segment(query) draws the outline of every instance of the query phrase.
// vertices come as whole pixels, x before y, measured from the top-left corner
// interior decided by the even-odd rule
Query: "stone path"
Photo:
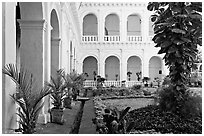
[[[79,102],[75,102],[75,104],[72,109],[65,109],[64,114],[64,119],[65,121],[63,125],[61,125],[53,123],[41,124],[37,124],[36,130],[38,131],[34,134],[69,134],[72,128],[73,122],[74,124],[75,117],[77,114],[78,113],[81,102],[77,101]],[[90,100],[86,101],[84,107],[84,109],[80,126],[79,133],[80,134],[96,134],[96,127],[92,122],[92,118],[96,117],[95,116],[95,114],[93,104],[93,100],[92,93],[89,89],[87,96],[88,98],[89,96]]]
[[[96,134],[96,126],[92,123],[92,119],[95,118],[95,115],[93,103],[92,91],[91,93],[89,89],[87,96],[88,97],[91,99],[85,103],[84,108],[83,114],[80,127],[79,132],[79,134]]]
[[[53,123],[41,124],[37,124],[36,130],[38,131],[34,134],[67,134],[71,131],[72,125],[74,121],[76,115],[79,109],[80,103],[82,102],[74,102],[75,104],[72,109],[65,109],[64,112],[64,119],[65,121],[63,125]]]

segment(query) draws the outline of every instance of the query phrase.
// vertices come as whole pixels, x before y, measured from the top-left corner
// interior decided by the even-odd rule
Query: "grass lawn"
[[[110,99],[104,100],[102,101],[106,104],[105,105],[111,106],[115,106],[120,110],[125,109],[127,107],[131,107],[130,111],[131,110],[132,110],[144,107],[148,105],[149,105],[153,104],[154,100],[151,98],[133,98],[135,99],[131,98],[133,99]]]

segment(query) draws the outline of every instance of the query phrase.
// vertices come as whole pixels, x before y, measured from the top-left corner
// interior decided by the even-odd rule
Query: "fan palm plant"
[[[56,76],[54,77],[55,76],[51,76],[51,81],[46,83],[46,85],[50,88],[51,92],[51,97],[53,101],[52,104],[55,106],[52,108],[56,109],[58,109],[62,108],[62,103],[64,95],[65,97],[64,91],[66,87],[64,84],[64,81],[62,76],[61,75],[62,70],[58,70]]]
[[[64,91],[66,87],[64,84],[64,81],[62,76],[61,75],[62,70],[58,70],[55,76],[51,76],[51,81],[46,83],[46,84],[51,91],[51,99],[53,100],[52,103],[55,106],[51,109],[50,113],[51,111],[51,122],[61,124],[63,124],[64,121],[63,116],[63,102],[62,104],[65,95],[66,95]]]
[[[79,90],[81,90],[83,86],[83,82],[85,81],[84,74],[77,74],[76,72],[72,72],[72,74],[71,72],[69,76],[71,80],[71,85],[73,94],[73,98],[75,101],[78,94],[79,96]]]
[[[20,71],[19,73],[17,67],[13,64],[8,64],[4,66],[3,70],[3,74],[4,74],[10,77],[15,83],[17,87],[16,91],[14,94],[10,95],[13,99],[19,106],[19,111],[18,109],[17,115],[20,117],[18,122],[20,123],[18,131],[22,132],[24,134],[31,134],[35,132],[35,129],[38,117],[41,110],[44,104],[42,101],[43,97],[44,97],[51,93],[50,92],[49,88],[45,87],[41,89],[37,90],[39,89],[36,90],[36,86],[35,81],[32,74],[28,72],[23,68],[20,69]]]

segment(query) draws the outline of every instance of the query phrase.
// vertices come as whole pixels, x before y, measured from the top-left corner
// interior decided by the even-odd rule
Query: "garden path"
[[[87,96],[88,97],[91,99],[85,102],[83,114],[80,126],[79,133],[80,134],[96,134],[96,126],[92,123],[92,119],[95,118],[95,114],[94,110],[93,99],[92,92],[89,90],[88,89]]]

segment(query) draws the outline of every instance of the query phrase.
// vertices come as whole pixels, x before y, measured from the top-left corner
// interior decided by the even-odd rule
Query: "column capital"
[[[35,29],[44,30],[45,31],[47,27],[47,23],[44,19],[40,20],[26,20],[18,19],[17,21],[19,22],[21,30],[22,29],[32,29],[37,30]]]

